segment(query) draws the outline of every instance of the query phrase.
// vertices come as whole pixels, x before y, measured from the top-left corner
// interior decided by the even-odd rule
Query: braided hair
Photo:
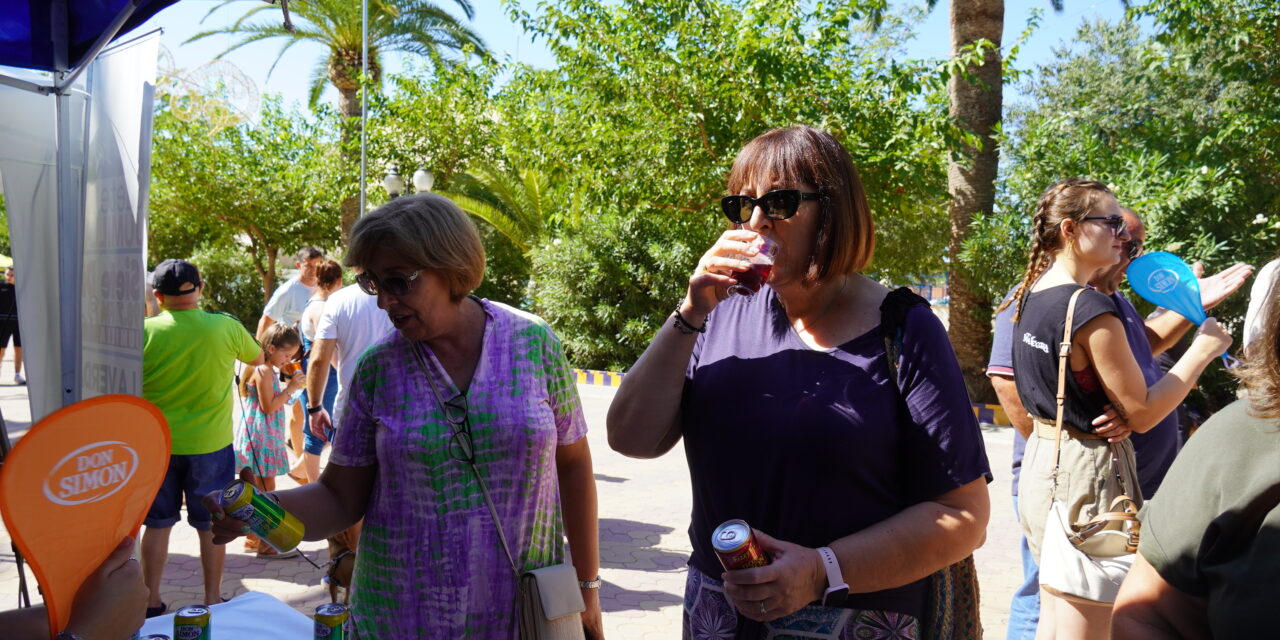
[[[1004,310],[1011,304],[1015,305],[1014,323],[1019,321],[1022,309],[1022,301],[1034,284],[1052,264],[1057,253],[1061,248],[1061,222],[1068,219],[1079,222],[1102,203],[1106,197],[1114,198],[1114,194],[1106,185],[1100,182],[1078,178],[1069,178],[1052,185],[1040,196],[1032,222],[1033,230],[1028,262],[1024,277],[1012,296],[999,307],[996,312]]]

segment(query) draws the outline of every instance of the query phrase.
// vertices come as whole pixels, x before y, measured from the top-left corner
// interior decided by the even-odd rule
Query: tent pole
[[[55,94],[56,134],[56,179],[58,227],[59,313],[61,403],[64,407],[80,400],[81,342],[80,294],[82,277],[81,268],[81,219],[72,171],[71,106],[72,96],[60,92]]]
[[[61,93],[71,86],[81,73],[95,60],[98,55],[115,37],[128,19],[137,8],[138,0],[130,0],[121,10],[105,30],[101,33],[79,65],[61,80],[56,86],[57,91]]]

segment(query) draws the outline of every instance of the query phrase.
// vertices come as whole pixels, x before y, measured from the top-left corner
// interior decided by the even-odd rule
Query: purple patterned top
[[[346,466],[378,466],[364,523],[354,584],[352,614],[358,636],[377,639],[457,638],[517,640],[515,580],[478,484],[469,466],[450,455],[451,429],[412,350],[418,346],[394,331],[364,354],[355,373],[342,422],[335,438],[331,462]],[[540,318],[498,303],[478,299],[487,315],[480,360],[466,397],[477,460],[518,563],[526,570],[564,561],[563,531],[555,459],[556,447],[574,443],[586,435],[586,425],[571,370],[553,330]],[[430,349],[422,345],[440,397],[447,401],[459,393]]]

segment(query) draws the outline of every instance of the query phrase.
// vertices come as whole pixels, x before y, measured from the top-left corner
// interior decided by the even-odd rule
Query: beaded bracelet
[[[690,335],[694,333],[706,333],[707,321],[705,318],[700,328],[695,326],[682,317],[678,305],[674,313],[673,326],[682,333],[686,335]]]

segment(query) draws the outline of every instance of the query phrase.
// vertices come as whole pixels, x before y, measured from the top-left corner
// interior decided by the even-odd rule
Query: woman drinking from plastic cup
[[[685,638],[764,638],[793,631],[819,638],[920,637],[926,613],[927,576],[969,556],[984,538],[988,512],[989,466],[961,373],[942,324],[918,297],[890,290],[860,273],[871,263],[875,231],[866,197],[847,150],[829,133],[801,126],[769,131],[746,145],[733,163],[721,209],[732,225],[703,256],[690,279],[686,296],[624,380],[607,416],[611,447],[631,457],[658,457],[683,438],[693,487],[692,554],[686,588]],[[734,519],[745,520],[770,565],[724,571],[711,539],[718,526]],[[753,296],[732,295],[738,286],[749,285],[762,238],[778,246],[768,278]]]

